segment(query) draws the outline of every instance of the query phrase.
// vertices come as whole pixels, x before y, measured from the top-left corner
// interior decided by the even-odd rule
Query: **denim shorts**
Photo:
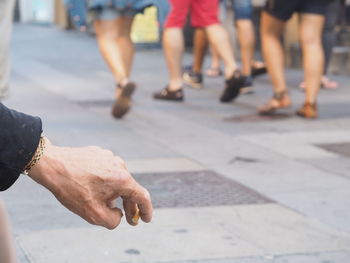
[[[253,17],[253,9],[252,0],[228,0],[230,3],[232,7],[234,14],[234,18],[236,21],[239,20],[247,20],[247,19],[251,20]]]
[[[113,20],[117,19],[121,17],[129,17],[131,18],[141,12],[141,11],[130,8],[118,9],[111,7],[103,7],[105,8],[95,9],[90,9],[89,12],[89,18],[93,20]]]

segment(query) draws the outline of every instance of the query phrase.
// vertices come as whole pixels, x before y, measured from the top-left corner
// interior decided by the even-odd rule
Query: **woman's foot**
[[[281,91],[283,92],[275,93],[272,99],[266,104],[260,108],[258,110],[259,115],[269,115],[273,114],[276,110],[286,108],[292,105],[291,100],[287,91]]]
[[[206,74],[206,76],[211,77],[213,78],[222,76],[223,74],[222,70],[219,68],[209,67],[211,68],[207,69]]]
[[[334,89],[338,88],[338,82],[334,81],[330,79],[326,76],[323,76],[321,80],[321,88],[328,89]]]
[[[244,87],[245,83],[246,77],[243,76],[239,70],[236,70],[231,77],[231,78],[225,80],[225,85],[224,90],[220,98],[220,102],[227,103],[233,101],[240,93],[242,87]]]
[[[324,89],[337,89],[339,85],[338,82],[334,81],[330,79],[327,76],[323,76],[321,80],[321,85],[320,87]],[[306,86],[305,82],[301,82],[299,86],[300,89],[305,90]]]
[[[298,116],[309,119],[313,119],[318,117],[317,103],[310,103],[306,102],[296,113]]]
[[[136,88],[136,84],[133,82],[129,82],[123,86],[119,85],[117,86],[116,95],[116,100],[112,108],[112,114],[115,118],[119,119],[123,117],[130,109],[131,105],[131,97]]]
[[[265,64],[263,62],[255,61],[252,65],[251,72],[251,76],[254,77],[261,76],[259,75],[265,74],[267,73],[267,69]]]
[[[195,72],[191,69],[192,70],[185,71],[182,76],[183,78],[184,83],[190,87],[193,88],[197,89],[201,89],[203,86],[203,78],[202,73]]]
[[[182,87],[176,90],[170,90],[168,86],[166,86],[166,87],[159,91],[155,93],[154,92],[153,98],[159,100],[176,101],[180,102],[184,100],[184,95]]]

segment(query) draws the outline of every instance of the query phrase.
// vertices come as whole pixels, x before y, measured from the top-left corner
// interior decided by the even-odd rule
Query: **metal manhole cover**
[[[335,153],[342,156],[350,158],[350,142],[343,142],[343,143],[325,144],[318,144],[317,146],[327,151]]]
[[[234,181],[224,177],[212,171],[202,171],[198,172],[165,173],[143,174],[138,174],[134,175],[137,180],[151,192],[154,208],[192,207],[214,206],[227,205],[258,204],[272,202],[272,201],[258,193]]]

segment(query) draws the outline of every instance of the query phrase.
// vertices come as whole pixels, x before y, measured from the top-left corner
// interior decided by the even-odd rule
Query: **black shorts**
[[[314,14],[325,15],[327,6],[332,0],[268,0],[265,7],[265,11],[271,15],[283,21],[290,19],[294,12]]]

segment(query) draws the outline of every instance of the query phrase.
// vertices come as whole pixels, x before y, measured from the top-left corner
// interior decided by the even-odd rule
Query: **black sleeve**
[[[42,124],[40,118],[31,116],[9,109],[0,102],[0,191],[3,191],[7,189],[15,182],[26,165],[32,158],[38,146],[42,131]]]

